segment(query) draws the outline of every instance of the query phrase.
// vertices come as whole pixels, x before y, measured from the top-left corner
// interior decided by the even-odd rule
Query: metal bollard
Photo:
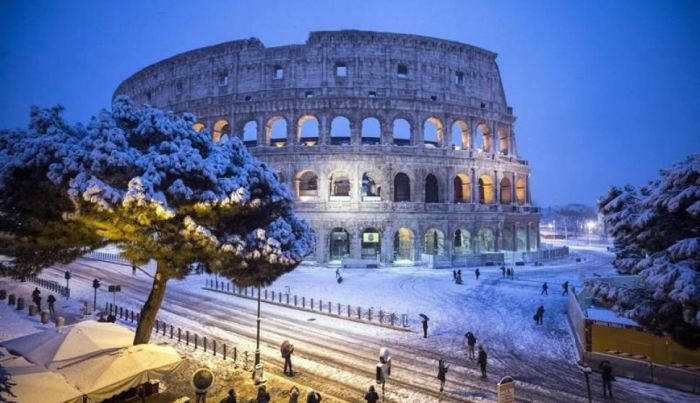
[[[37,306],[32,304],[33,305],[29,305],[28,310],[28,314],[29,316],[33,316],[37,314]]]
[[[56,328],[62,328],[65,324],[65,318],[61,317],[57,317],[55,322]]]
[[[357,313],[358,319],[361,319],[361,308],[362,307],[358,306]]]
[[[41,323],[44,324],[48,324],[49,320],[49,311],[45,310],[44,309],[41,313]]]
[[[216,356],[217,350],[216,340],[215,339],[211,342],[213,342],[213,348],[212,346],[213,355]]]
[[[203,338],[203,350],[206,354],[207,348],[207,339],[205,335]]]
[[[4,300],[7,296],[7,294],[6,290],[2,289],[0,289],[0,300]]]
[[[337,315],[340,316],[341,314],[341,305],[339,302],[337,305]]]
[[[24,299],[22,297],[18,297],[17,300],[17,305],[16,309],[19,310],[23,310],[24,308]]]
[[[198,346],[198,334],[195,333],[194,336],[194,349],[196,350]]]
[[[312,297],[310,300],[310,305],[312,311],[314,308],[314,301]]]
[[[302,308],[305,308],[305,297],[302,297]]]
[[[178,328],[177,331],[177,338],[179,344],[181,341],[181,328]]]
[[[9,294],[8,299],[8,304],[11,305],[15,305],[16,303],[16,296],[13,294]]]

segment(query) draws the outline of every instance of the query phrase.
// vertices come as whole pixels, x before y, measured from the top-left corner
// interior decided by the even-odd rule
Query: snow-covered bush
[[[615,311],[638,322],[647,329],[657,333],[667,334],[680,343],[691,348],[700,348],[700,155],[692,155],[682,162],[662,171],[659,177],[638,191],[634,187],[612,188],[599,202],[599,209],[614,239],[617,253],[614,265],[622,274],[638,274],[643,283],[639,288],[623,288],[599,282],[592,282],[588,284],[597,299],[612,305]]]

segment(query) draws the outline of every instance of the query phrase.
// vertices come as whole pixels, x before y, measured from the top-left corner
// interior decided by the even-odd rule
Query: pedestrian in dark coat
[[[487,354],[483,347],[480,344],[479,348],[478,359],[477,361],[479,365],[481,372],[482,379],[487,377],[486,373],[487,361]]]
[[[462,284],[463,282],[462,280],[461,271],[458,271],[456,279],[456,283],[458,284]]]
[[[547,282],[545,282],[542,284],[542,288],[541,295],[548,295],[548,286]]]
[[[284,372],[286,375],[293,376],[294,374],[292,367],[291,356],[294,351],[294,347],[288,340],[284,340],[281,346],[281,354],[284,359]]]
[[[545,310],[542,304],[537,309],[535,316],[535,318],[536,324],[540,324],[539,325],[543,324],[543,317]]]
[[[446,374],[448,371],[449,365],[445,365],[444,361],[441,359],[439,359],[438,368],[438,372],[437,377],[440,381],[440,392],[443,392],[444,388],[444,385],[446,381]]]
[[[500,268],[502,272],[502,277],[505,278],[506,274],[506,270],[505,266],[501,266],[501,268]]]
[[[320,394],[317,392],[312,390],[307,394],[307,398],[306,403],[320,403],[322,399]]]
[[[428,320],[427,318],[423,318],[422,321],[422,325],[424,336],[424,338],[427,338],[428,326]]]
[[[336,268],[336,273],[335,271],[336,276],[336,280],[337,279],[341,277],[340,273],[339,269],[340,271],[340,268]]]
[[[300,393],[297,387],[295,385],[290,389],[289,396],[289,402],[287,403],[298,403],[298,398]]]
[[[379,400],[379,396],[377,392],[375,390],[374,386],[370,386],[368,391],[365,396],[365,399],[367,403],[377,403]]]
[[[219,402],[221,403],[237,403],[235,391],[234,389],[230,389],[228,392],[227,397],[226,397]]]
[[[266,391],[266,387],[264,385],[259,387],[257,395],[256,403],[270,403],[271,399],[270,393]]]
[[[474,359],[476,358],[475,351],[476,338],[474,334],[472,332],[468,332],[465,334],[468,351],[469,359]]]
[[[40,296],[36,296],[33,301],[37,307],[37,310],[40,311],[41,311],[41,298]]]
[[[453,269],[453,281],[455,281],[456,283],[457,279],[457,274],[456,270]]]
[[[563,290],[562,295],[568,295],[569,291],[568,292],[569,286],[569,282],[567,281],[565,281],[562,285]]]
[[[53,316],[55,315],[54,304],[56,300],[54,296],[52,294],[48,296],[47,301],[50,315]]]
[[[135,276],[136,274],[137,267],[134,265],[132,265],[132,275]]]
[[[478,280],[480,275],[480,271],[478,268],[475,270],[475,274],[476,280]]]
[[[615,378],[613,374],[613,370],[611,365],[609,361],[605,360],[599,364],[599,369],[601,370],[601,374],[603,386],[603,397],[606,398],[609,391],[609,397],[613,399],[612,386],[612,381],[615,381]]]
[[[32,299],[34,299],[39,296],[40,296],[40,291],[37,286],[36,288],[35,286],[35,290],[32,293]]]

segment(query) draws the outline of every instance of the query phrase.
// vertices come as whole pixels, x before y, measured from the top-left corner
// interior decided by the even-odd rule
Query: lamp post
[[[260,359],[260,335],[261,313],[261,295],[260,284],[257,287],[257,319],[256,342],[255,361],[253,374],[253,378],[256,385],[265,382],[263,370],[263,366]]]
[[[595,222],[594,222],[590,220],[586,222],[587,233],[588,243],[589,247],[591,243],[590,237],[591,237],[592,230],[593,230],[595,226]]]

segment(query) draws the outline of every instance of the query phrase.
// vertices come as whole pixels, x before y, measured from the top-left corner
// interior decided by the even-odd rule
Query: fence
[[[522,257],[525,262],[538,262],[561,258],[569,255],[569,248],[565,246],[561,247],[556,247],[549,249],[542,249],[537,251],[529,252],[522,252]]]
[[[101,252],[90,252],[83,255],[83,258],[111,262],[123,264],[130,266],[133,264],[129,260],[125,259],[120,256],[116,254]]]
[[[155,335],[159,335],[170,339],[186,346],[190,346],[195,350],[199,349],[206,353],[211,353],[213,356],[218,357],[225,361],[230,360],[236,368],[241,364],[244,370],[248,370],[252,369],[251,362],[252,354],[247,351],[241,351],[235,346],[230,346],[213,338],[200,335],[196,332],[176,327],[172,324],[168,324],[164,321],[156,319],[154,323]],[[130,309],[115,305],[108,302],[105,305],[105,309],[119,319],[133,323],[140,323],[140,313]]]
[[[64,297],[69,298],[70,296],[70,288],[60,285],[58,282],[41,278],[35,275],[27,276],[26,275],[25,279],[51,291],[55,292]]]
[[[381,309],[366,308],[316,299],[263,289],[261,293],[261,300],[273,304],[321,314],[338,318],[356,321],[399,330],[409,330],[408,315],[404,314],[398,315],[392,312],[388,312]],[[205,290],[215,291],[250,299],[257,299],[257,288],[251,287],[239,287],[232,282],[212,279],[206,279]]]

